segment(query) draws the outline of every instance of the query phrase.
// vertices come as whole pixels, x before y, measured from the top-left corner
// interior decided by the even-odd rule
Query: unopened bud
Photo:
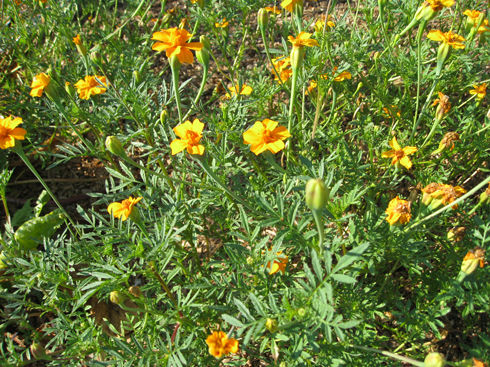
[[[260,8],[257,15],[257,19],[259,28],[261,31],[265,31],[266,27],[267,28],[269,20],[269,15],[267,11],[263,8]]]
[[[320,210],[324,208],[329,198],[329,191],[326,187],[322,179],[310,179],[307,183],[305,189],[305,197],[306,203],[309,208],[313,210]]]
[[[269,318],[267,318],[265,326],[266,326],[267,330],[272,333],[276,332],[278,328],[278,324],[277,320]]]
[[[302,318],[303,317],[306,315],[306,310],[303,308],[299,308],[297,311],[298,316]]]
[[[483,204],[490,204],[490,183],[489,185],[483,193],[481,193],[480,198],[480,203]]]
[[[125,295],[118,291],[112,291],[110,294],[110,301],[115,304],[119,305],[123,303],[125,301],[126,297]],[[134,208],[133,209],[134,211]]]
[[[165,124],[168,114],[167,110],[165,109],[161,111],[160,116],[160,122],[163,124]]]
[[[119,157],[125,157],[127,156],[122,144],[120,140],[115,136],[109,136],[106,138],[105,145],[107,150],[111,153]]]
[[[141,79],[141,78],[140,74],[138,70],[134,70],[133,73],[133,77],[136,83],[140,83]]]
[[[209,67],[210,55],[210,45],[209,41],[206,36],[202,35],[200,38],[200,42],[204,45],[203,46],[200,50],[196,51],[196,57],[198,61],[202,64],[204,68],[208,68]]]
[[[69,82],[65,82],[65,90],[70,97],[74,98],[75,94],[75,89],[71,83]]]
[[[254,260],[253,257],[249,256],[246,259],[246,263],[250,266],[254,264]]]
[[[433,352],[427,355],[424,361],[424,367],[443,367],[445,364],[445,357],[441,353]]]
[[[6,268],[7,268],[7,264],[3,261],[7,258],[3,251],[1,252],[0,253],[0,270],[2,270]]]

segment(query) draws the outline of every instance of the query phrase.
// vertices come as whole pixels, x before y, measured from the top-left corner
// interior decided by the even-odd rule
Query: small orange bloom
[[[439,11],[441,10],[445,7],[450,7],[454,4],[454,0],[425,0],[424,5],[426,6],[430,6],[433,11]]]
[[[15,140],[24,140],[27,132],[25,129],[17,127],[18,125],[22,123],[22,118],[10,116],[6,118],[0,117],[0,149],[7,149],[15,146]]]
[[[319,46],[317,40],[311,39],[310,38],[312,34],[310,33],[304,32],[300,32],[298,36],[295,38],[292,36],[288,36],[288,40],[292,43],[294,49],[295,48],[300,48],[305,46],[308,47]]]
[[[446,32],[442,32],[439,30],[432,30],[427,34],[427,38],[428,38],[434,41],[441,42],[446,45],[450,46],[455,49],[463,49],[466,47],[463,43],[465,40],[465,38],[451,31]]]
[[[176,56],[181,64],[186,63],[192,64],[194,60],[193,54],[190,50],[198,51],[202,49],[203,45],[199,42],[186,42],[193,36],[187,30],[174,27],[169,29],[161,30],[152,34],[152,40],[160,41],[151,46],[154,51],[166,51],[166,56],[169,58]]]
[[[231,353],[238,353],[238,347],[239,343],[236,339],[232,338],[229,339],[226,333],[222,331],[215,331],[205,339],[209,349],[209,353],[214,357],[219,358],[224,355]]]
[[[82,99],[88,100],[92,95],[96,95],[101,94],[106,92],[107,88],[107,82],[105,76],[94,76],[85,76],[85,78],[80,80],[73,85],[76,87],[80,97]]]
[[[49,85],[51,78],[50,76],[44,73],[40,73],[34,77],[32,82],[31,85],[31,90],[30,95],[33,97],[41,97],[45,88]]]
[[[389,143],[393,149],[382,153],[382,158],[392,158],[391,165],[396,165],[400,164],[409,170],[412,166],[412,163],[408,157],[408,155],[414,154],[418,149],[410,146],[403,148],[399,145],[395,136]]]
[[[264,8],[267,12],[275,14],[281,14],[281,11],[275,6],[273,7],[266,7]]]
[[[335,23],[331,20],[333,16],[329,15],[328,16],[328,20],[324,15],[314,23],[313,26],[316,32],[321,33],[322,33],[324,29],[327,30],[331,28],[335,27]]]
[[[229,26],[229,22],[225,19],[227,18],[222,18],[224,19],[220,22],[216,22],[215,25],[216,28],[225,28]]]
[[[472,10],[466,9],[463,14],[467,16],[467,24],[471,26],[472,27],[474,27],[479,23],[480,19],[484,17],[484,13],[481,12],[477,10]]]
[[[422,189],[423,194],[422,201],[425,205],[430,205],[430,208],[434,210],[441,205],[447,205],[451,203],[463,195],[466,191],[465,189],[459,186],[454,186],[446,184],[431,183]],[[457,204],[453,206],[452,205],[452,209],[456,209],[458,205]]]
[[[198,143],[202,137],[202,132],[205,125],[199,120],[195,118],[193,122],[187,121],[173,128],[173,130],[180,139],[175,139],[170,143],[171,150],[171,154],[174,155],[186,149],[189,154],[203,155],[204,153],[205,147]]]
[[[224,99],[229,99],[233,97],[233,96],[242,95],[250,95],[253,91],[252,87],[249,86],[245,84],[242,84],[241,89],[238,85],[232,86],[234,85],[228,85],[228,90],[229,88],[230,92],[225,94]]]
[[[485,257],[484,259],[485,251],[481,248],[478,247],[473,250],[468,251],[463,260],[461,266],[461,271],[468,275],[474,272],[479,265],[481,269],[484,267]]]
[[[486,95],[486,91],[487,83],[483,83],[479,85],[476,84],[474,85],[473,86],[474,89],[472,89],[468,92],[473,95],[476,95],[477,99],[481,99],[485,98]]]
[[[334,77],[334,81],[339,82],[343,81],[347,79],[351,79],[352,77],[351,73],[347,71],[346,71],[341,72],[341,73]],[[334,74],[335,72],[337,68],[334,68]]]
[[[388,207],[385,212],[388,215],[386,219],[391,226],[397,223],[401,224],[405,224],[409,222],[411,218],[411,202],[401,199],[397,196],[389,202]]]
[[[290,57],[281,56],[276,58],[272,59],[272,62],[274,67],[272,71],[274,75],[274,80],[283,82],[283,83],[287,81],[292,75],[292,73]],[[277,74],[275,72],[276,70]]]
[[[262,153],[267,150],[268,150],[274,154],[285,148],[284,140],[291,136],[286,127],[282,126],[277,126],[278,122],[269,119],[265,119],[262,121],[258,121],[249,129],[243,133],[244,144],[251,144],[251,151],[257,155]]]
[[[449,101],[449,97],[441,92],[439,90],[438,95],[439,98],[435,99],[432,105],[433,106],[437,106],[436,111],[436,118],[441,119],[444,115],[448,113],[451,107],[451,103]]]
[[[141,197],[134,198],[130,196],[129,198],[124,200],[121,202],[114,202],[110,204],[107,209],[110,214],[117,218],[121,218],[122,221],[126,221],[130,216],[134,206],[136,204],[143,198]]]
[[[267,264],[267,269],[269,270],[269,274],[271,275],[276,273],[280,271],[284,274],[285,273],[285,269],[288,261],[288,256],[282,254],[282,251],[278,251],[280,252],[277,252],[277,259],[272,262],[273,263],[269,262]]]
[[[79,34],[77,34],[72,40],[75,45],[81,46],[82,44],[81,38]]]
[[[303,6],[303,0],[283,0],[280,5],[286,10],[290,12],[292,12],[294,8],[295,5],[297,5],[301,7]]]

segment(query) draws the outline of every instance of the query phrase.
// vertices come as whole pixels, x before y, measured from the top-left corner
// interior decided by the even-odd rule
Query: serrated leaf
[[[245,325],[240,321],[234,317],[230,315],[226,314],[222,314],[222,319],[229,324],[236,327],[241,328]]]
[[[342,283],[351,284],[355,283],[356,281],[355,279],[349,276],[342,274],[332,274],[332,278],[337,281]]]
[[[361,259],[362,255],[366,250],[369,247],[370,243],[366,242],[362,244],[351,250],[343,256],[342,256],[333,270],[334,273],[338,272],[343,269],[347,267],[354,262]]]
[[[313,268],[316,274],[319,281],[322,281],[324,277],[322,268],[316,252],[317,251],[313,250],[312,249],[311,254]]]
[[[255,320],[248,309],[243,302],[236,298],[234,298],[234,302],[241,314],[248,320],[254,321]]]

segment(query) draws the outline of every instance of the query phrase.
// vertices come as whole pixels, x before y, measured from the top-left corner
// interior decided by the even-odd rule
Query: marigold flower
[[[385,212],[388,215],[386,219],[390,225],[398,224],[405,224],[409,222],[411,218],[411,202],[401,199],[397,196],[389,202],[388,207]]]
[[[283,0],[280,5],[286,10],[292,13],[295,5],[302,7],[303,5],[303,0]]]
[[[247,96],[251,94],[253,90],[252,87],[249,86],[245,84],[242,84],[241,89],[238,85],[232,86],[234,85],[228,85],[228,90],[229,88],[230,92],[225,94],[224,98],[226,99],[230,99],[234,96],[241,95],[247,95]]]
[[[481,248],[478,247],[473,250],[468,251],[463,260],[461,266],[461,271],[467,275],[468,275],[474,272],[479,264],[480,268],[484,268],[485,257],[484,259],[485,251]]]
[[[269,274],[271,275],[276,273],[280,271],[284,274],[285,272],[286,266],[288,262],[288,256],[284,255],[283,255],[282,251],[280,251],[276,253],[277,257],[273,262],[268,262],[267,265],[267,269],[269,270]]]
[[[224,355],[231,353],[238,353],[238,346],[239,342],[236,339],[232,338],[229,339],[226,333],[222,331],[215,331],[205,339],[209,349],[209,353],[214,357],[219,358]]]
[[[74,44],[79,46],[83,44],[82,43],[81,38],[79,34],[77,34],[72,40]]]
[[[270,13],[277,14],[281,14],[281,11],[275,6],[273,7],[264,7],[265,10]]]
[[[341,72],[341,73],[334,77],[334,81],[339,82],[343,81],[347,79],[351,79],[352,77],[351,73],[347,71],[346,71]]]
[[[283,82],[283,83],[287,81],[292,75],[291,63],[290,58],[289,56],[282,56],[272,59],[272,62],[274,67],[272,71],[274,75],[274,80]]]
[[[307,95],[311,94],[311,92],[315,89],[316,89],[317,86],[317,82],[315,80],[311,80],[309,84],[305,93]]]
[[[423,5],[424,5],[431,8],[434,11],[439,11],[443,9],[445,7],[450,7],[454,4],[454,0],[426,0]]]
[[[101,76],[95,75],[97,76],[85,76],[85,78],[80,80],[76,83],[74,85],[77,89],[80,98],[83,99],[88,100],[92,95],[96,95],[101,94],[106,92],[107,88],[107,81],[105,76]]]
[[[431,209],[435,209],[441,205],[447,205],[451,203],[463,195],[466,191],[465,189],[459,186],[452,186],[447,184],[431,183],[422,189],[423,194],[422,201],[425,205],[429,205]],[[452,210],[457,208],[457,204],[452,206]]]
[[[33,97],[41,97],[45,88],[49,85],[51,78],[50,76],[44,73],[40,73],[34,77],[30,87],[31,87],[30,95]]]
[[[174,155],[186,149],[189,154],[202,155],[204,154],[205,147],[198,143],[202,137],[202,132],[205,125],[199,120],[195,118],[193,122],[187,121],[173,128],[174,133],[181,139],[175,139],[170,143],[171,150],[171,154]]]
[[[6,118],[0,117],[0,149],[7,149],[15,146],[15,140],[24,140],[27,132],[25,129],[17,127],[18,125],[22,123],[22,118],[10,116]]]
[[[227,18],[222,18],[224,19],[220,22],[216,22],[215,25],[216,28],[225,28],[229,26],[229,22],[225,19]]]
[[[274,154],[285,148],[284,140],[291,136],[286,127],[282,126],[277,126],[278,122],[269,119],[265,119],[262,121],[258,121],[249,129],[243,133],[244,144],[251,144],[251,151],[257,155],[262,153],[267,150],[268,150]]]
[[[322,33],[324,29],[327,30],[336,26],[334,22],[331,20],[333,16],[329,15],[327,19],[324,14],[313,24],[313,26],[316,32],[321,33]]]
[[[185,63],[192,64],[194,60],[193,54],[190,50],[198,51],[204,46],[199,42],[186,42],[193,36],[187,30],[174,27],[169,29],[163,29],[158,32],[153,33],[152,40],[158,40],[152,47],[153,50],[158,51],[166,51],[166,55],[169,59],[176,56],[181,64]]]
[[[288,36],[288,40],[292,43],[294,49],[295,48],[300,48],[305,46],[308,47],[319,46],[318,42],[314,39],[310,39],[310,38],[312,34],[310,33],[304,32],[300,32],[296,38],[292,36]]]
[[[109,213],[116,218],[120,218],[122,221],[126,221],[130,216],[133,210],[134,205],[138,203],[143,198],[141,197],[134,198],[130,196],[129,198],[124,200],[121,202],[114,202],[110,204],[107,209]]]
[[[440,141],[438,149],[434,152],[431,154],[436,154],[441,152],[445,149],[453,150],[455,146],[455,142],[460,140],[460,135],[456,132],[447,132]]]
[[[444,115],[448,113],[451,107],[451,103],[449,101],[449,97],[441,92],[439,90],[438,95],[439,98],[435,99],[432,105],[433,106],[437,106],[436,111],[436,118],[440,120]]]
[[[396,105],[390,105],[390,108],[386,107],[381,108],[386,115],[387,116],[391,118],[400,117],[401,117],[401,112]],[[394,112],[394,113],[392,112],[393,110]]]
[[[427,34],[427,38],[428,38],[434,41],[441,42],[446,45],[450,46],[455,49],[464,49],[465,45],[461,42],[465,42],[465,38],[451,31],[446,32],[442,32],[439,30],[432,30]]]
[[[489,24],[489,20],[488,19],[484,19],[482,23],[478,28],[477,33],[480,34],[487,32],[490,32]]]
[[[471,93],[469,94],[476,95],[477,99],[483,99],[486,95],[486,91],[487,83],[483,83],[479,85],[475,84],[473,86],[474,89],[472,89],[468,92]]]
[[[395,136],[389,143],[393,149],[382,153],[382,158],[392,158],[391,165],[398,165],[400,164],[409,170],[412,166],[412,163],[408,157],[408,155],[414,154],[418,149],[415,147],[410,146],[402,148],[398,143]]]
[[[483,16],[484,18],[484,13],[477,10],[471,10],[467,9],[462,13],[468,17],[467,20],[467,24],[472,27],[475,27],[480,21]]]

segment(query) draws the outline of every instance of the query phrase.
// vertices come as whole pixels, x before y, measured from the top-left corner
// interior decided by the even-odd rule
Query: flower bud
[[[301,67],[304,58],[305,52],[305,51],[304,47],[295,47],[293,46],[290,57],[291,66],[293,70],[298,69]]]
[[[433,352],[427,355],[424,361],[424,367],[443,367],[445,364],[445,360],[444,356],[441,353]]]
[[[260,8],[258,12],[257,17],[258,25],[260,30],[265,32],[266,27],[267,28],[269,20],[269,15],[267,11],[263,8]]]
[[[326,187],[322,179],[310,179],[307,183],[305,189],[305,197],[306,203],[309,208],[313,210],[320,210],[324,208],[329,198],[329,191]]]
[[[490,183],[486,190],[482,193],[481,192],[480,198],[480,202],[481,204],[485,204],[489,205],[490,203]]]
[[[71,83],[69,82],[65,82],[65,90],[70,97],[73,98],[74,98],[75,94],[75,89]]]
[[[136,83],[140,83],[141,82],[141,78],[140,74],[138,70],[134,70],[132,74],[133,74],[133,77]]]
[[[142,294],[141,289],[137,286],[130,286],[128,291],[129,291],[130,294],[138,298],[142,296]]]
[[[298,316],[301,318],[303,318],[306,314],[306,310],[303,308],[299,308],[297,311]]]
[[[163,124],[165,124],[168,114],[167,110],[165,109],[161,111],[160,116],[160,122]]]
[[[1,252],[0,253],[0,271],[6,268],[7,268],[7,264],[3,261],[7,258],[3,251]]]
[[[461,272],[467,275],[469,275],[474,272],[479,265],[482,269],[484,265],[484,259],[485,251],[481,248],[478,247],[473,250],[468,252],[465,256],[462,262],[461,267]]]
[[[267,318],[266,323],[265,325],[268,331],[272,333],[276,332],[278,329],[278,324],[277,320],[269,318]]]
[[[112,291],[110,294],[110,301],[115,304],[119,305],[123,303],[125,301],[126,297],[125,295],[118,291]]]
[[[466,228],[464,227],[455,227],[451,229],[450,229],[447,234],[447,239],[450,241],[455,242],[459,242],[463,239]]]
[[[119,157],[125,157],[127,156],[120,140],[115,136],[109,136],[106,138],[105,145],[107,150],[111,153]]]
[[[246,259],[246,263],[250,266],[254,264],[254,260],[253,257],[249,256]]]
[[[211,50],[209,41],[206,36],[202,35],[201,37],[200,35],[200,41],[203,45],[203,46],[200,50],[196,51],[196,57],[198,61],[202,64],[204,68],[208,68],[209,67],[210,55],[210,50]]]

